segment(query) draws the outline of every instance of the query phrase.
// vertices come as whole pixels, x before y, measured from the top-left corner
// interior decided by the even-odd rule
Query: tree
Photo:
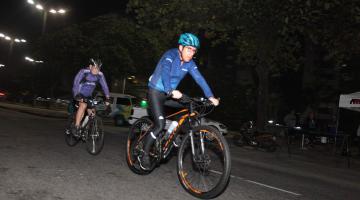
[[[87,65],[87,62],[90,57],[98,57],[102,59],[105,73],[109,82],[114,79],[121,79],[129,74],[133,75],[139,71],[146,71],[150,63],[155,63],[153,59],[156,52],[149,39],[152,33],[145,29],[140,29],[130,20],[124,17],[113,15],[107,15],[98,17],[79,25],[73,25],[55,33],[41,37],[34,49],[38,55],[45,59],[45,64],[43,71],[48,79],[43,81],[53,90],[62,88],[66,91],[70,91],[72,80],[78,70]]]
[[[269,89],[271,77],[287,69],[296,71],[310,69],[315,71],[317,67],[312,60],[322,55],[314,55],[314,48],[321,49],[325,56],[320,62],[327,62],[334,66],[345,61],[351,57],[351,52],[359,52],[359,45],[353,45],[352,42],[359,42],[359,28],[353,24],[359,24],[359,3],[355,1],[327,0],[312,1],[292,0],[282,0],[278,1],[268,0],[238,1],[223,0],[217,1],[186,0],[178,1],[170,0],[165,2],[159,0],[153,1],[129,0],[128,11],[135,14],[138,24],[157,30],[163,37],[165,41],[174,40],[175,36],[184,31],[190,31],[198,34],[203,39],[207,39],[211,41],[212,46],[226,44],[230,47],[235,46],[237,50],[237,59],[238,66],[252,66],[257,75],[257,101],[258,124],[262,127],[267,116],[267,109],[269,98]],[[207,56],[210,60],[214,55]],[[318,80],[310,79],[311,83]],[[310,73],[304,73],[305,77]]]

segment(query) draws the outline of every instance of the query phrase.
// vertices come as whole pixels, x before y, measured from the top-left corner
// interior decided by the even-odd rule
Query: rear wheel
[[[199,126],[194,128],[193,133],[194,143],[194,151],[195,155],[192,154],[191,139],[190,135],[186,136],[183,141],[178,152],[178,177],[185,190],[195,197],[206,199],[213,198],[221,194],[225,189],[229,181],[231,168],[231,161],[229,147],[224,137],[220,134],[218,130],[208,126]],[[203,140],[203,147],[201,141]]]
[[[65,141],[68,146],[72,146],[71,147],[76,145],[79,141],[79,139],[74,136],[72,132],[74,128],[73,127],[75,126],[74,121],[74,115],[72,114],[70,115],[69,115],[67,123],[64,134],[65,138]]]
[[[152,171],[146,171],[141,169],[140,164],[138,160],[138,156],[143,152],[144,144],[144,139],[148,133],[150,129],[153,124],[151,120],[147,117],[143,117],[134,122],[130,129],[128,136],[126,148],[126,159],[128,166],[133,172],[137,174],[144,175],[148,174]]]
[[[95,155],[99,154],[103,148],[104,144],[104,135],[103,126],[101,118],[100,118],[96,116],[94,119],[89,122],[88,127],[89,125],[88,134],[86,140],[86,146],[87,150],[90,154]]]

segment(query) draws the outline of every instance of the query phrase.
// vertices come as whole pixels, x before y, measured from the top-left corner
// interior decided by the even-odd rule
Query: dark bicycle
[[[211,112],[214,107],[208,100],[201,98],[194,98],[184,97],[181,101],[187,108],[174,113],[166,117],[167,120],[171,119],[176,125],[174,129],[170,131],[165,130],[161,132],[150,152],[150,158],[152,166],[150,171],[146,171],[141,168],[137,157],[142,154],[144,145],[144,139],[154,123],[147,117],[140,118],[131,127],[128,137],[126,149],[126,158],[128,166],[134,173],[142,175],[148,174],[168,158],[172,150],[176,147],[180,145],[178,152],[177,171],[178,177],[184,189],[192,195],[197,197],[206,199],[213,198],[221,194],[226,188],[230,177],[231,165],[230,150],[227,142],[220,132],[216,129],[210,126],[201,125],[200,119]],[[179,138],[183,139],[179,143]]]
[[[68,146],[74,146],[80,141],[86,143],[86,148],[88,152],[92,155],[96,155],[100,153],[103,148],[104,144],[104,136],[103,123],[101,117],[97,116],[95,108],[93,109],[87,109],[83,118],[80,124],[80,135],[76,136],[73,132],[75,124],[75,119],[76,111],[69,114],[67,125],[65,131],[65,140]],[[92,108],[99,104],[103,104],[105,102],[94,99],[84,99],[84,102],[88,103]]]

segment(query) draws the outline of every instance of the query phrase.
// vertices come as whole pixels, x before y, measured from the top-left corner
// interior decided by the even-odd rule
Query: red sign
[[[360,99],[351,99],[350,104],[360,104]]]

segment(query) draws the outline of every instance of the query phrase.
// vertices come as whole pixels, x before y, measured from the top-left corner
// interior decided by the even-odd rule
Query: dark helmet
[[[102,63],[100,59],[96,59],[90,58],[89,61],[89,65],[95,66],[100,69],[102,65]]]

